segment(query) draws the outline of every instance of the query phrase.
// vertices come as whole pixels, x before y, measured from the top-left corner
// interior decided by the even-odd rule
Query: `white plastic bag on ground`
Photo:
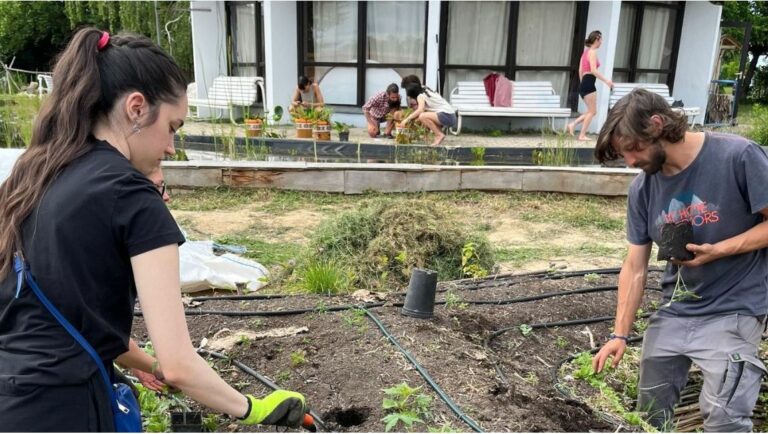
[[[228,253],[218,256],[213,253],[213,241],[187,241],[179,248],[180,263],[181,291],[185,293],[207,290],[212,288],[234,290],[240,285],[250,291],[255,291],[266,285],[266,281],[269,274],[267,269],[257,262]]]

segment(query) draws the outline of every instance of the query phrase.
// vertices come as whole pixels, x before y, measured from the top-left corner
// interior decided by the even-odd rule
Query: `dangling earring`
[[[138,124],[139,123],[134,123],[132,130],[133,133],[135,134],[140,133],[141,129]]]

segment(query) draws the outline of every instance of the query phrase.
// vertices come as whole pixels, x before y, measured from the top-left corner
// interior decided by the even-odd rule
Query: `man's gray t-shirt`
[[[660,242],[662,224],[687,220],[693,225],[694,244],[714,243],[739,235],[763,221],[762,209],[768,208],[768,157],[758,145],[739,136],[707,132],[704,143],[698,155],[688,167],[676,175],[666,176],[660,172],[650,175],[643,173],[633,180],[628,193],[627,239],[634,245],[644,245],[652,241]],[[748,253],[725,257],[698,267],[682,267],[682,277],[688,289],[701,298],[690,297],[669,304],[677,279],[677,266],[668,263],[663,276],[664,306],[660,311],[683,316],[723,313],[740,313],[757,316],[768,314],[768,249],[762,249]]]

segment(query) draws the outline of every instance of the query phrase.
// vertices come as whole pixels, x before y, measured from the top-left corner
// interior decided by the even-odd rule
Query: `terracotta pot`
[[[263,123],[261,119],[245,119],[246,133],[246,137],[258,137],[262,135],[262,127]]]
[[[313,137],[317,140],[331,140],[331,128],[328,123],[323,121],[318,121],[314,126],[312,131]]]
[[[312,130],[312,124],[305,121],[305,119],[297,119],[296,124],[296,138],[312,138],[313,131]]]

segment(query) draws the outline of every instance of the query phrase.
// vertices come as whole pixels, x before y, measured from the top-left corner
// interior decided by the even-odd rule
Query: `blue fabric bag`
[[[43,293],[29,271],[29,266],[18,251],[14,256],[14,270],[17,275],[17,287],[15,297],[18,298],[25,280],[36,296],[56,319],[85,350],[95,362],[102,376],[110,400],[115,432],[142,432],[142,423],[139,403],[128,385],[122,383],[112,384],[102,361],[94,349],[85,339],[58,310]]]

